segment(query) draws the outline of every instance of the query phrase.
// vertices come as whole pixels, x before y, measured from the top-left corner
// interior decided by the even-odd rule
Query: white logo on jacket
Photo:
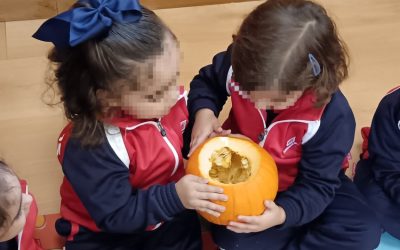
[[[185,120],[181,122],[180,123],[181,130],[183,133],[186,128],[188,122],[189,121]]]
[[[400,121],[399,119],[398,125],[399,131],[400,129]]]
[[[286,147],[283,152],[284,154],[292,147],[298,144],[296,141],[296,137],[293,137],[289,139],[286,144]]]

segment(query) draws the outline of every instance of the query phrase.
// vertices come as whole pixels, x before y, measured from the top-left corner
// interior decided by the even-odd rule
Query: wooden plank
[[[19,177],[27,180],[29,184],[29,189],[35,196],[38,203],[40,213],[43,214],[59,212],[60,199],[59,188],[62,178],[62,171],[56,155],[57,138],[59,133],[64,125],[63,117],[58,115],[56,116],[30,117],[8,120],[5,122],[0,122],[0,147],[1,157],[5,159],[16,172]]]
[[[76,0],[4,0],[0,0],[0,21],[13,21],[24,20],[43,19],[51,17],[57,13],[67,10]],[[172,8],[193,6],[239,2],[250,1],[248,0],[179,0],[145,0],[141,1],[143,5],[151,9],[157,9]]]
[[[36,196],[41,213],[53,213],[59,211],[59,193],[58,191],[62,176],[61,171],[56,155],[57,137],[65,123],[61,108],[51,108],[45,105],[41,99],[41,95],[45,89],[44,78],[47,65],[47,60],[43,57],[29,58],[0,61],[0,157],[4,158],[16,171],[19,176],[28,180],[32,193]]]
[[[57,0],[57,7],[58,13],[60,13],[69,9],[76,1],[77,0]]]
[[[6,59],[7,57],[6,39],[6,26],[4,22],[0,22],[0,60]]]
[[[173,8],[182,7],[199,6],[204,5],[221,4],[228,3],[241,2],[250,1],[248,0],[167,0],[169,1],[163,0],[142,0],[141,3],[145,6],[151,9],[158,9]]]
[[[12,21],[21,20],[40,19],[47,18],[56,14],[57,12],[56,1],[52,0],[0,0],[0,21]]]
[[[32,38],[33,33],[35,32],[44,21],[45,20],[34,20],[30,21],[22,21],[6,22],[7,48],[7,53],[8,59],[22,58],[31,57],[41,56],[46,54],[51,46],[51,43],[45,43]]]
[[[1,60],[0,63],[0,117],[0,123],[23,117],[40,117],[50,115],[61,114],[59,110],[50,109],[41,99],[42,94],[46,89],[45,78],[48,62],[44,56],[42,57],[38,57],[8,60]]]

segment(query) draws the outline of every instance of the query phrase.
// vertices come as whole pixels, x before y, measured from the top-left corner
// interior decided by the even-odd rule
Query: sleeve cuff
[[[280,229],[285,229],[290,227],[297,226],[299,219],[299,212],[297,207],[294,202],[286,198],[282,197],[278,197],[275,202],[284,209],[286,215],[286,219],[284,223],[277,227]]]
[[[191,106],[189,112],[190,114],[195,115],[198,110],[206,108],[212,110],[217,118],[220,112],[216,106],[216,104],[211,99],[205,98],[200,98],[202,99],[197,99]]]
[[[186,209],[183,205],[178,195],[175,187],[175,183],[170,183],[166,186],[164,190],[165,194],[161,196],[165,199],[164,204],[166,211],[170,216],[173,216],[179,213],[184,211]]]

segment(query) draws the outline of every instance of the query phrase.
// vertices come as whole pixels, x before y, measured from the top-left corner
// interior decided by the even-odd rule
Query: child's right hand
[[[188,155],[189,157],[195,149],[203,142],[208,138],[216,136],[225,136],[230,134],[232,132],[229,130],[224,130],[221,126],[218,120],[215,116],[213,111],[205,108],[206,109],[201,109],[196,112],[195,122],[192,131],[190,147],[190,151]]]
[[[222,201],[227,201],[228,197],[223,194],[223,189],[219,187],[212,186],[207,184],[208,180],[197,176],[191,175],[186,175],[179,180],[176,184],[176,189],[179,197],[181,201],[185,208],[189,209],[193,209],[208,213],[216,217],[220,216],[220,212],[221,213],[225,211],[225,207],[214,203],[209,200]]]

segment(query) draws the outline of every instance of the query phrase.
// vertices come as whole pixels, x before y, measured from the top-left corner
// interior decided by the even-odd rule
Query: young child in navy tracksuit
[[[26,181],[22,180],[19,180],[15,173],[7,166],[5,162],[0,160],[0,250],[38,250],[42,249],[37,243],[34,238],[34,234],[37,212],[38,212],[35,200],[33,198],[28,192],[28,187]]]
[[[279,178],[279,192],[275,201],[265,201],[265,213],[259,216],[240,216],[226,227],[213,225],[212,231],[214,239],[221,248],[229,250],[234,249],[252,250],[265,249],[271,250],[286,249],[372,250],[379,244],[380,228],[376,218],[359,191],[346,175],[343,166],[354,139],[355,121],[351,108],[338,86],[347,76],[347,54],[343,43],[338,37],[335,26],[323,7],[310,1],[300,0],[269,0],[257,7],[244,21],[228,49],[214,57],[212,64],[203,68],[191,83],[188,106],[194,124],[191,135],[191,151],[208,136],[236,133],[244,135],[258,143],[273,156],[278,166]],[[229,95],[233,106],[228,118],[221,127],[216,119]]]
[[[184,94],[177,86],[179,71],[179,53],[178,42],[174,35],[156,15],[133,0],[80,0],[72,9],[49,20],[35,33],[34,37],[41,40],[53,42],[55,46],[48,58],[55,64],[54,81],[59,90],[66,115],[70,122],[61,133],[58,142],[58,156],[65,176],[61,188],[61,218],[56,224],[58,233],[67,237],[66,250],[83,250],[174,249],[179,250],[201,249],[200,227],[196,213],[186,209],[198,209],[216,216],[225,209],[208,200],[226,200],[222,189],[208,185],[207,180],[191,175],[184,176],[184,164],[181,151],[183,144],[182,134],[188,124],[188,113]]]
[[[357,163],[356,174],[354,180],[356,184],[367,199],[371,207],[376,213],[385,231],[386,231],[400,240],[400,140],[400,86],[389,92],[381,101],[375,113],[370,130],[367,128],[363,128],[365,142],[363,146],[363,152],[361,160]]]

